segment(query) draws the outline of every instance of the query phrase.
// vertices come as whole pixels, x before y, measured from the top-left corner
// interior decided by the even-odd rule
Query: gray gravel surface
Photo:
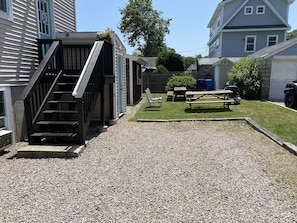
[[[107,132],[91,139],[81,156],[73,159],[18,159],[13,156],[16,150],[22,143],[10,148],[9,152],[0,156],[0,222],[71,222],[75,223],[88,222],[191,222],[297,222],[297,211],[277,193],[274,184],[274,179],[264,171],[264,166],[256,150],[279,150],[279,146],[251,128],[243,122],[190,122],[168,123],[135,123],[127,121],[128,116],[121,119],[118,124],[109,128]]]

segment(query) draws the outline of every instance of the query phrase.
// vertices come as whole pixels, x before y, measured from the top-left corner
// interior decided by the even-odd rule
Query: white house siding
[[[54,3],[54,8],[55,14],[54,12],[55,20],[55,24],[56,32],[75,32],[76,30],[75,10],[75,0],[55,0]]]
[[[37,60],[37,46],[36,42],[37,34],[36,11],[35,0],[12,0],[13,12],[13,21],[2,19],[0,19],[0,84],[16,84],[25,83],[29,80],[30,76],[35,69]]]

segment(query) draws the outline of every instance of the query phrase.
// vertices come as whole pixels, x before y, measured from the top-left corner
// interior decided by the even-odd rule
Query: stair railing
[[[45,54],[37,70],[35,71],[28,84],[25,88],[22,95],[19,99],[24,101],[24,105],[26,120],[27,134],[30,135],[33,131],[33,125],[41,110],[48,97],[49,93],[58,79],[62,69],[62,64],[58,61],[62,61],[61,41],[53,41],[46,49],[47,50],[42,52]]]
[[[77,100],[77,104],[79,121],[79,134],[80,136],[79,143],[84,144],[87,131],[89,125],[91,120],[93,111],[98,98],[100,93],[101,97],[101,114],[104,114],[104,103],[102,103],[104,100],[104,76],[113,76],[113,70],[112,45],[105,41],[96,41],[94,44],[92,49],[82,71],[79,79],[72,93],[73,97]],[[101,115],[101,122],[104,123],[104,115]]]

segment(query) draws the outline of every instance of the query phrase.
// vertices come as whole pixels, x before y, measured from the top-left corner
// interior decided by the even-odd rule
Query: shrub
[[[155,73],[159,74],[164,73],[169,73],[169,72],[164,65],[158,65],[156,70],[152,72]]]
[[[196,79],[190,74],[184,72],[180,74],[174,75],[169,78],[165,88],[166,91],[173,90],[175,86],[176,87],[181,87],[183,86],[187,88],[188,89],[195,89],[196,83]]]
[[[235,84],[239,87],[239,91],[242,98],[249,99],[260,99],[261,95],[261,84],[258,67],[258,60],[254,59],[250,57],[246,57],[241,59],[237,62],[235,62],[231,69],[228,73],[228,76],[229,84]]]

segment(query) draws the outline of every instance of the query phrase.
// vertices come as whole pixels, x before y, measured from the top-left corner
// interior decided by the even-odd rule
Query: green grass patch
[[[190,119],[221,118],[249,117],[265,128],[279,137],[284,141],[287,141],[297,145],[297,113],[287,109],[268,102],[256,100],[242,100],[240,105],[231,105],[229,109],[223,108],[223,104],[218,104],[210,105],[206,104],[200,105],[194,105],[191,110],[189,105],[184,102],[184,100],[174,101],[166,101],[167,97],[166,94],[162,94],[162,107],[160,108],[156,106],[147,108],[146,97],[143,97],[144,102],[136,114],[130,121],[137,121],[137,119]]]

